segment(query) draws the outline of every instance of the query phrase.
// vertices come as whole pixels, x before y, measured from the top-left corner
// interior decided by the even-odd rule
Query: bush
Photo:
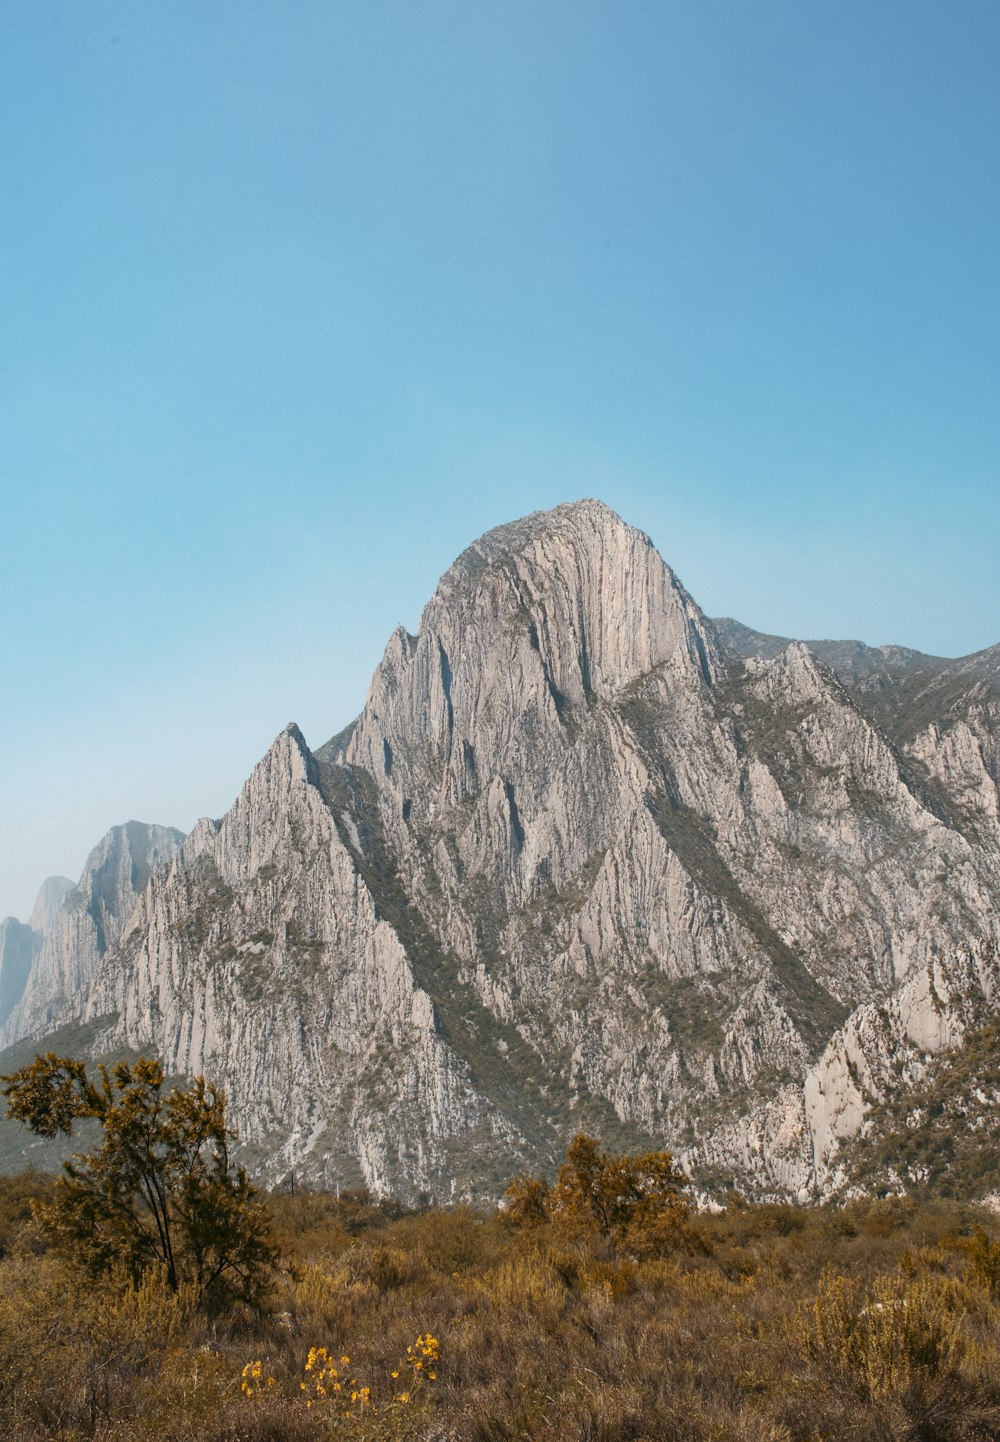
[[[689,1207],[679,1193],[687,1179],[674,1168],[670,1152],[653,1152],[633,1157],[603,1154],[595,1139],[580,1132],[571,1142],[552,1188],[544,1179],[521,1176],[514,1180],[505,1195],[506,1214],[515,1226],[531,1230],[550,1222],[563,1231],[592,1233],[632,1256],[666,1255],[676,1250],[705,1251],[707,1244],[704,1234],[689,1223]]]
[[[242,1303],[256,1308],[261,1302],[277,1257],[268,1215],[242,1169],[230,1170],[224,1093],[197,1077],[185,1091],[175,1087],[165,1094],[161,1064],[149,1059],[99,1068],[96,1082],[89,1077],[84,1063],[49,1053],[14,1073],[2,1077],[9,1115],[42,1136],[71,1133],[77,1120],[90,1117],[100,1124],[103,1140],[98,1148],[65,1164],[49,1200],[36,1206],[36,1216],[56,1249],[97,1278],[123,1267],[137,1287],[150,1269],[161,1270],[171,1291],[193,1286],[200,1302],[215,1313]]]
[[[32,1434],[88,1435],[113,1415],[141,1411],[150,1379],[156,1376],[164,1358],[181,1339],[197,1340],[191,1317],[196,1297],[192,1288],[168,1288],[162,1269],[149,1269],[137,1285],[125,1273],[112,1271],[98,1282],[67,1271],[52,1257],[11,1259],[0,1277],[0,1416],[12,1433],[17,1425]]]

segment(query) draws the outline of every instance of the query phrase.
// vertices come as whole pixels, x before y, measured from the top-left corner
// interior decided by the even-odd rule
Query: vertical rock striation
[[[175,854],[183,836],[173,829],[133,821],[113,828],[89,855],[77,887],[67,886],[63,877],[44,884],[32,914],[33,922],[41,922],[38,947],[19,999],[0,1028],[0,1047],[22,1038],[40,1036],[70,1022],[81,1020],[102,959],[113,954],[125,934],[125,927],[137,899],[158,867]]]
[[[63,899],[74,885],[67,877],[50,877],[42,884],[27,925],[10,916],[0,923],[0,1027],[6,1021],[22,997],[31,969],[46,936],[52,928]]]
[[[182,845],[174,834],[114,832],[60,907],[0,1039],[38,1038],[70,1018],[90,1024],[95,1048],[156,1050],[175,1072],[206,1072],[225,1081],[249,1161],[272,1180],[290,1171],[407,1195],[494,1196],[518,1167],[547,1167],[582,1126],[618,1146],[672,1145],[706,1184],[804,1196],[836,1185],[844,1149],[880,1098],[919,1079],[933,1054],[957,1044],[996,1007],[1000,832],[996,655],[953,662],[857,643],[795,643],[706,618],[647,539],[597,501],[583,501],[502,526],[471,546],[441,579],[414,636],[399,628],[390,639],[357,722],[313,754],[294,725],[280,735],[222,821],[202,821]]]

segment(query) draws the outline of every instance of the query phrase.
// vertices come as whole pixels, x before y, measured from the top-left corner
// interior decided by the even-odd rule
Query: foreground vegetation
[[[735,1197],[720,1215],[685,1220],[675,1207],[673,1232],[640,1255],[634,1239],[593,1224],[576,1208],[482,1214],[460,1207],[411,1213],[355,1195],[305,1193],[270,1198],[276,1235],[286,1258],[260,1311],[241,1304],[214,1318],[190,1287],[172,1288],[161,1267],[136,1280],[123,1268],[96,1277],[57,1255],[32,1219],[31,1205],[52,1197],[52,1179],[31,1174],[0,1180],[0,1434],[15,1442],[37,1438],[161,1439],[172,1442],[294,1442],[327,1437],[508,1442],[522,1438],[603,1442],[673,1439],[782,1442],[786,1439],[966,1439],[1000,1437],[1000,1246],[990,1217],[952,1202],[914,1204],[891,1200],[812,1210],[746,1205]]]
[[[332,1437],[374,1442],[672,1442],[891,1442],[1000,1438],[1000,1242],[994,1217],[951,1200],[880,1200],[819,1209],[748,1205],[735,1194],[717,1215],[694,1215],[668,1152],[615,1157],[583,1133],[574,1139],[554,1180],[517,1177],[496,1213],[457,1207],[410,1211],[354,1193],[260,1196],[230,1158],[224,1095],[201,1080],[168,1089],[159,1063],[146,1058],[89,1073],[83,1062],[48,1054],[1,1078],[10,1114],[43,1138],[96,1126],[97,1142],[53,1179],[36,1173],[0,1179],[0,1433],[4,1438],[164,1442],[295,1442]]]

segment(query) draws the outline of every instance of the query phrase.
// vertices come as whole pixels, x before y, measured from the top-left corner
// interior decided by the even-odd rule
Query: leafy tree
[[[633,1157],[603,1154],[596,1139],[582,1133],[573,1138],[551,1189],[543,1179],[518,1176],[505,1194],[506,1211],[515,1224],[531,1228],[547,1221],[576,1230],[592,1231],[634,1255],[668,1251],[680,1247],[702,1249],[705,1243],[688,1221],[689,1206],[679,1193],[687,1179],[674,1168],[671,1152],[652,1152]]]
[[[512,1180],[504,1195],[504,1208],[506,1216],[517,1226],[530,1229],[536,1228],[548,1221],[551,1202],[551,1188],[545,1179],[521,1175]]]
[[[85,1063],[48,1053],[18,1071],[0,1076],[10,1115],[44,1138],[71,1133],[77,1120],[94,1119],[102,1130],[101,1145],[65,1163],[50,1200],[36,1208],[41,1223],[57,1249],[96,1276],[125,1265],[136,1284],[150,1268],[161,1268],[171,1291],[192,1285],[209,1311],[224,1311],[238,1302],[258,1306],[278,1255],[265,1209],[241,1168],[231,1170],[227,1146],[234,1135],[225,1124],[225,1092],[196,1077],[185,1091],[175,1087],[165,1092],[162,1066],[150,1058],[98,1069],[96,1078],[89,1077]]]

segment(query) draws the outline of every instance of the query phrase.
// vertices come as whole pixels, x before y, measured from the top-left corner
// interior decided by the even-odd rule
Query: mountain
[[[47,879],[41,886],[28,923],[22,923],[12,916],[0,921],[0,1026],[5,1022],[21,998],[34,960],[59,911],[63,899],[73,884],[68,878],[58,876]]]
[[[46,878],[39,890],[28,923],[29,927],[43,938],[51,929],[67,893],[73,889],[73,882],[63,875]]]
[[[0,1046],[19,1038],[47,1034],[60,1025],[78,1021],[82,1005],[103,958],[114,953],[123,935],[123,926],[153,872],[175,854],[184,835],[172,829],[133,822],[113,828],[90,854],[77,887],[65,877],[50,878],[41,888],[27,929],[15,922],[19,932],[30,931],[34,938],[32,963],[7,1014],[0,1010]]]
[[[32,928],[8,916],[0,924],[0,1023],[6,1020],[22,995],[38,945],[38,938]]]
[[[999,650],[955,662],[851,642],[800,644],[706,617],[647,539],[597,501],[582,501],[504,525],[473,544],[442,578],[413,635],[393,633],[356,723],[313,752],[293,724],[276,739],[225,818],[200,822],[186,840],[153,829],[117,842],[68,897],[0,1036],[0,1045],[23,1047],[71,1024],[96,1052],[154,1050],[175,1073],[204,1072],[226,1083],[247,1161],[271,1181],[290,1173],[410,1196],[495,1196],[518,1168],[550,1168],[575,1130],[591,1129],[611,1147],[670,1145],[704,1188],[811,1197],[845,1183],[865,1120],[991,1017],[1000,994],[1000,741]]]

